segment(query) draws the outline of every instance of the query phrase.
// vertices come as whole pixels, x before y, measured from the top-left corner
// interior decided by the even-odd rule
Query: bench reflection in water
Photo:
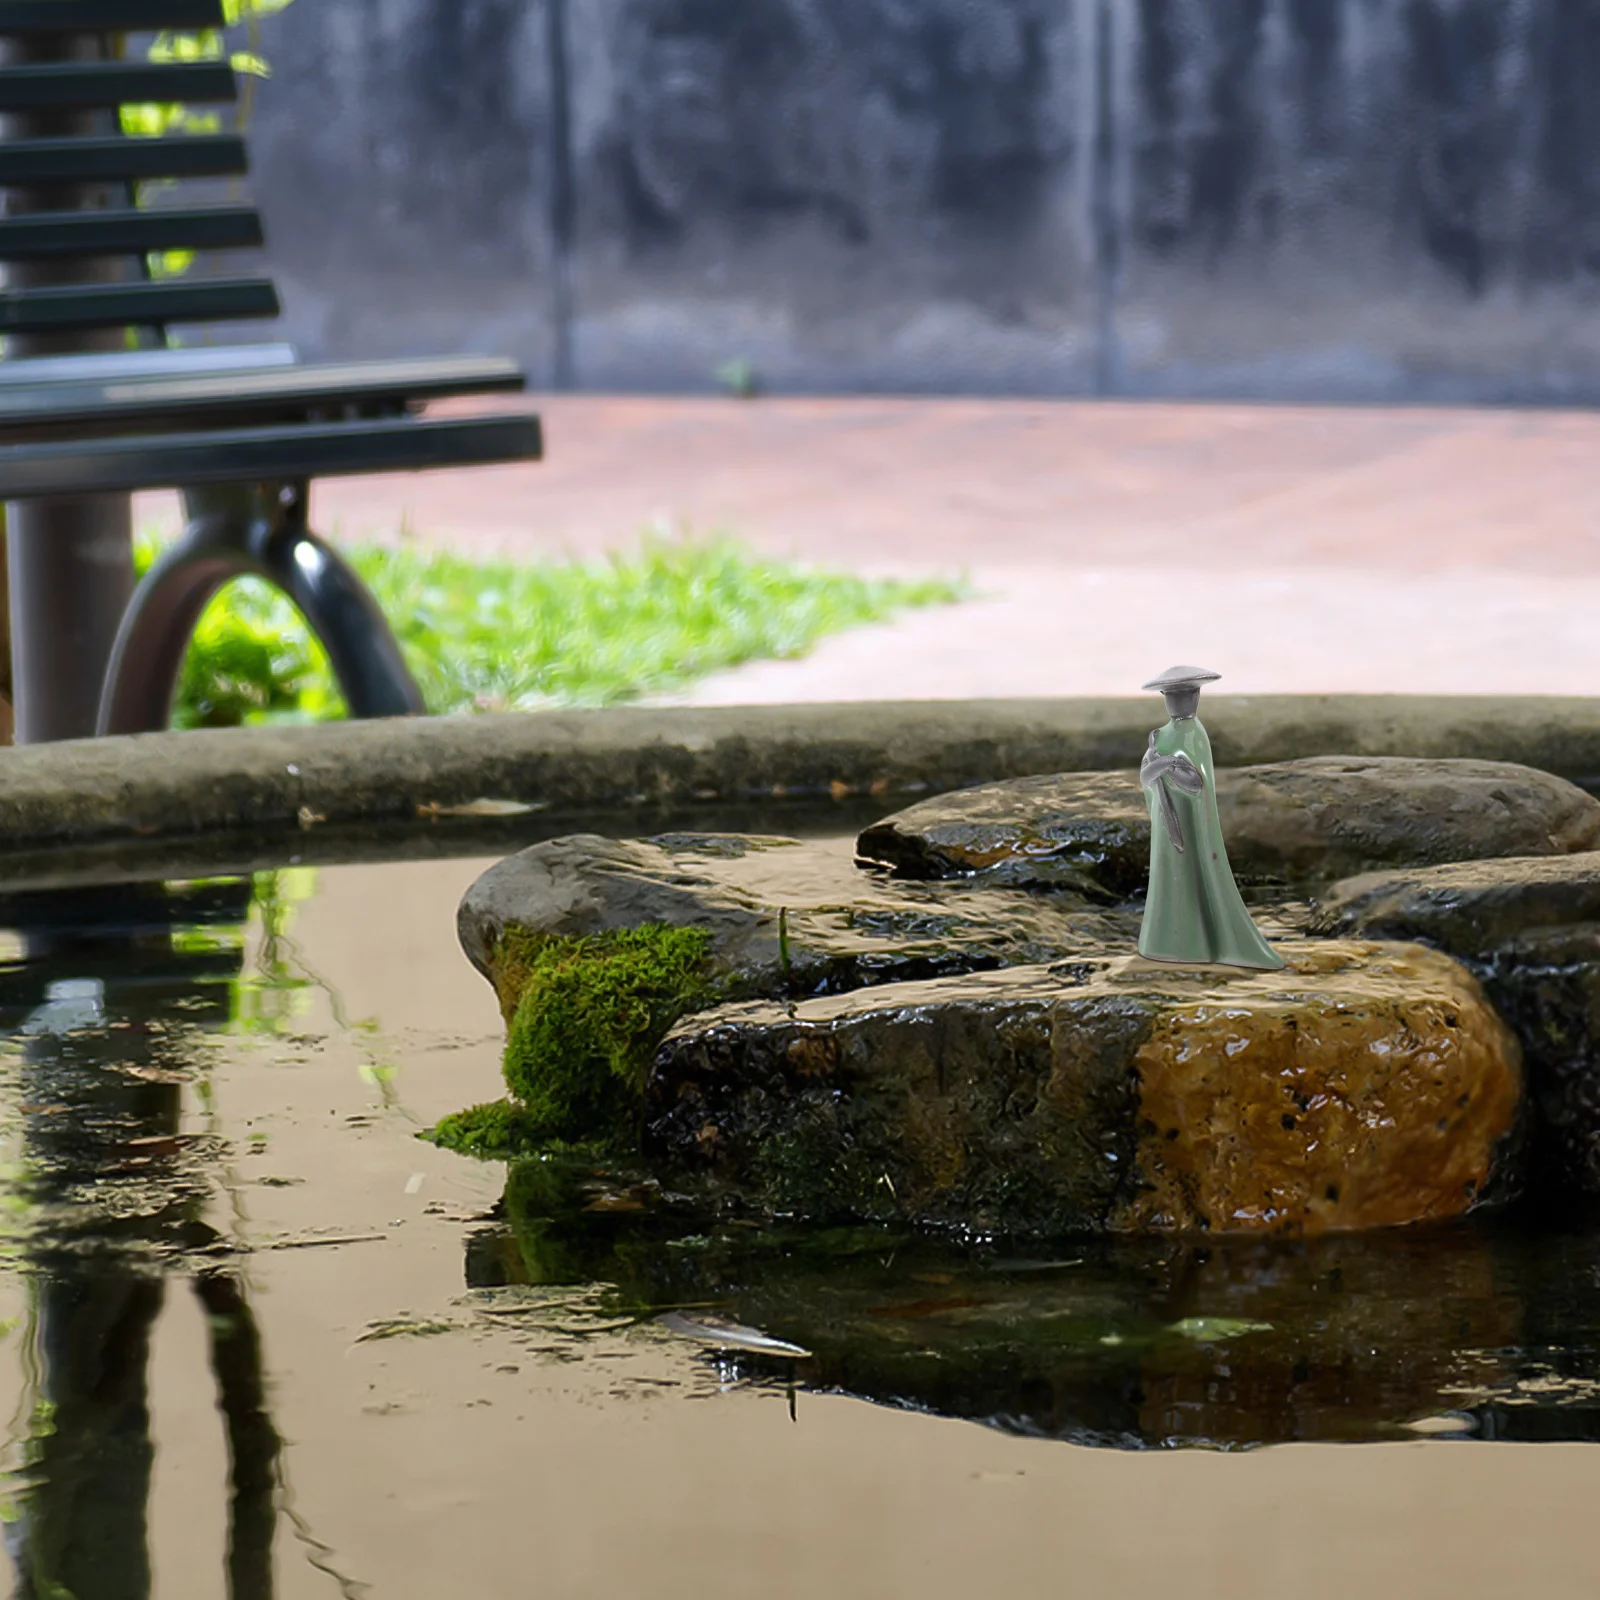
[[[252,896],[249,879],[177,889],[157,885],[32,897],[6,905],[5,922],[22,933],[20,958],[0,969],[0,1020],[20,1046],[25,1138],[18,1249],[30,1285],[30,1421],[14,1488],[16,1515],[6,1530],[21,1598],[71,1594],[78,1600],[135,1600],[152,1592],[146,1516],[154,1455],[148,1396],[150,1339],[170,1286],[187,1285],[205,1309],[209,1354],[232,1467],[226,1593],[234,1600],[262,1600],[273,1592],[272,1546],[276,1520],[279,1438],[268,1412],[259,1333],[228,1243],[206,1220],[213,1149],[181,1129],[183,1087],[204,1069],[195,1063],[203,1031],[228,1021],[241,949],[177,933],[179,926],[243,924]]]

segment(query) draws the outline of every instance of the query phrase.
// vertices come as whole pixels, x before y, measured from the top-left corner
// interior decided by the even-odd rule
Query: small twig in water
[[[316,1237],[287,1238],[264,1242],[253,1247],[262,1250],[308,1248],[372,1242],[384,1242],[389,1236],[384,1234],[371,1233],[371,1234]]]

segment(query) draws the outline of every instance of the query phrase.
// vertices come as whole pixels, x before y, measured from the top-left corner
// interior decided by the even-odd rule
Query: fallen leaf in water
[[[1448,1436],[1475,1433],[1478,1429],[1477,1420],[1471,1416],[1459,1414],[1444,1414],[1414,1420],[1403,1424],[1405,1430],[1424,1436]]]
[[[186,1145],[195,1142],[195,1135],[172,1135],[133,1138],[119,1143],[115,1148],[116,1152],[148,1156],[168,1155],[175,1154]]]
[[[374,1321],[368,1324],[364,1332],[357,1336],[356,1343],[396,1337],[433,1335],[453,1331],[455,1324],[434,1319],[407,1317],[397,1317]]]
[[[1238,1319],[1209,1317],[1193,1317],[1183,1319],[1171,1325],[1168,1331],[1197,1342],[1205,1343],[1222,1341],[1250,1333],[1272,1331],[1272,1324],[1263,1322]]]
[[[385,1241],[389,1235],[373,1233],[363,1234],[291,1236],[268,1240],[255,1244],[253,1248],[264,1250],[310,1248]]]
[[[165,1084],[182,1084],[190,1081],[187,1073],[157,1068],[135,1063],[118,1063],[112,1068],[119,1076],[146,1082]]]
[[[460,817],[502,817],[528,814],[536,809],[533,805],[516,801],[481,798],[473,801],[455,805],[445,805],[434,802],[418,804],[416,810],[419,817],[434,818],[443,816]]]
[[[900,1305],[869,1308],[867,1315],[882,1319],[911,1319],[971,1307],[983,1303],[977,1298],[966,1295],[944,1299],[926,1299],[904,1303]]]
[[[720,1319],[692,1317],[680,1312],[670,1312],[657,1317],[657,1322],[670,1331],[706,1344],[793,1359],[810,1358],[811,1352],[797,1345],[770,1336],[757,1329]]]

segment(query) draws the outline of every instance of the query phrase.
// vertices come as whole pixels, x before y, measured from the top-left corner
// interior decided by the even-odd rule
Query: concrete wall
[[[526,359],[539,379],[591,387],[706,388],[721,364],[742,360],[773,388],[1445,399],[1600,399],[1600,0],[298,0],[263,28],[276,77],[261,89],[252,129],[256,177],[293,336],[309,355],[497,349]]]

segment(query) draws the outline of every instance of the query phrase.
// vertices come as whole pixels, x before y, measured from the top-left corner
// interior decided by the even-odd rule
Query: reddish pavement
[[[981,599],[825,641],[805,662],[757,663],[703,684],[691,698],[726,702],[899,696],[1129,692],[1171,660],[1200,660],[1236,691],[1369,690],[1585,693],[1600,686],[1600,417],[1577,412],[1235,406],[935,399],[736,399],[557,396],[532,401],[546,418],[548,458],[542,465],[322,483],[313,494],[318,525],[345,538],[394,538],[404,522],[421,538],[466,551],[589,555],[632,545],[646,526],[727,531],[771,554],[859,570],[970,572]],[[147,517],[170,517],[170,502],[150,497]]]

